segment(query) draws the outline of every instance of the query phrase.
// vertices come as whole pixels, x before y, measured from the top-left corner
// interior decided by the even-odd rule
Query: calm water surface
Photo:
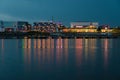
[[[94,80],[92,79],[99,80],[104,80],[102,79],[109,80],[115,80],[120,79],[120,39],[0,39],[0,80]]]

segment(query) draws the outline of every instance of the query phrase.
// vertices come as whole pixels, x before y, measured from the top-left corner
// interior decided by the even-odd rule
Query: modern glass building
[[[28,22],[26,21],[0,21],[0,28],[5,28],[3,29],[8,28],[13,28],[15,30],[20,30],[24,29],[25,25],[28,25]]]

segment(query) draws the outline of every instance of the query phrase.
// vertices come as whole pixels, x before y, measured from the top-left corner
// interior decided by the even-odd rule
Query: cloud
[[[24,20],[24,19],[16,17],[6,14],[0,14],[0,20],[9,21],[13,21]]]
[[[97,0],[99,1],[93,0],[0,0],[0,20],[9,20],[7,21],[16,20],[14,21],[19,20],[28,21],[32,22],[42,20],[50,20],[52,16],[54,16],[54,20],[59,21],[59,20],[68,24],[72,21],[79,21],[83,20],[88,21],[97,21],[103,24],[106,23],[110,24],[111,25],[115,24],[120,25],[119,19],[120,17],[120,8],[119,10],[120,4],[120,0]]]

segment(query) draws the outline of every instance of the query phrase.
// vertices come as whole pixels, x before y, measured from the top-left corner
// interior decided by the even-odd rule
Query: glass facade
[[[27,25],[28,25],[28,22],[20,21],[18,22],[17,23],[17,28],[21,30],[22,29]]]
[[[7,27],[11,28],[15,28],[14,27],[16,24],[16,22],[3,22],[4,29],[5,28],[9,28]]]
[[[0,27],[7,28],[14,28],[21,29],[26,25],[28,25],[28,22],[24,21],[0,21]]]

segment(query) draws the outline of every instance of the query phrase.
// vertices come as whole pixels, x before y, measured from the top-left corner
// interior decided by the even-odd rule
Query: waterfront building
[[[66,32],[86,32],[91,33],[100,32],[105,33],[110,32],[113,30],[109,27],[111,26],[105,25],[99,26],[99,23],[97,22],[73,22],[72,21],[71,26],[70,28],[66,28],[61,31]]]
[[[43,21],[39,22],[34,22],[34,26],[32,27],[34,27],[34,31],[45,32],[57,32],[57,24],[51,21]]]
[[[79,32],[77,33],[81,32],[85,33],[83,32],[88,33],[86,32],[90,33],[94,33],[98,32],[107,33],[112,32],[113,29],[111,28],[101,28],[99,31],[98,28],[65,28],[61,30],[64,32]]]
[[[66,32],[97,32],[97,29],[95,28],[91,29],[87,28],[65,28],[61,31]]]
[[[71,22],[71,26],[72,27],[63,29],[63,32],[97,32],[97,28],[99,24],[97,23],[99,22]]]
[[[99,28],[97,29],[100,29],[100,31],[105,33],[106,32],[112,32],[113,29],[109,27],[111,26],[108,25],[102,25],[97,27]]]
[[[0,21],[0,27],[6,31],[6,30],[9,31],[15,31],[28,30],[28,25],[30,24],[26,21]]]
[[[71,28],[96,28],[100,25],[99,24],[98,22],[71,22]]]

